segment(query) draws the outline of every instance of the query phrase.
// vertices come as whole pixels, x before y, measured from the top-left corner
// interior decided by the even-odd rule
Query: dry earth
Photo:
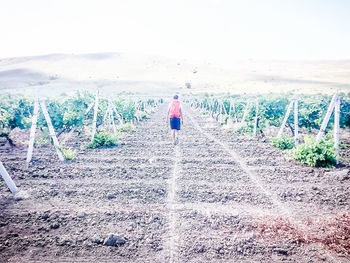
[[[305,167],[286,160],[282,153],[258,139],[244,137],[224,132],[214,121],[206,119],[197,112],[185,106],[185,121],[179,146],[171,146],[168,129],[165,124],[166,105],[162,105],[149,121],[140,124],[136,133],[125,136],[117,147],[92,150],[84,147],[86,140],[73,136],[67,143],[77,149],[77,157],[75,161],[60,163],[51,147],[36,148],[32,164],[26,169],[25,164],[26,149],[10,148],[5,145],[0,146],[1,159],[20,188],[27,191],[29,198],[15,201],[4,186],[0,188],[0,262],[197,262],[349,262],[349,231],[339,238],[338,243],[324,242],[322,238],[334,221],[348,214],[350,207],[350,187],[349,171],[341,177],[329,170]]]

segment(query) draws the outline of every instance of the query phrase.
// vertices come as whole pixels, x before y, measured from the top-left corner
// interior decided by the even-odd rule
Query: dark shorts
[[[180,118],[176,117],[172,117],[171,119],[170,117],[170,123],[171,129],[181,130],[180,129]]]

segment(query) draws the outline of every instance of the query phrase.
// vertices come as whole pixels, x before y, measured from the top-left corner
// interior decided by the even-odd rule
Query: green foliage
[[[255,104],[254,102],[257,98],[259,105],[259,110],[258,114],[259,124],[259,128],[264,128],[265,124],[276,126],[280,126],[281,124],[292,96],[291,94],[281,95],[272,95],[272,94],[255,97],[242,96],[238,95],[214,95],[204,94],[204,96],[197,96],[191,100],[191,104],[195,107],[199,107],[203,110],[212,111],[214,112],[213,117],[219,113],[225,113],[219,105],[223,104],[228,113],[232,102],[234,103],[236,113],[239,120],[243,117],[245,107],[249,99],[253,100],[249,108],[246,121],[249,123],[253,122],[255,115]],[[309,129],[319,129],[328,107],[331,100],[331,96],[317,94],[319,95],[308,95],[300,96],[298,101],[299,117],[299,127]],[[341,104],[340,127],[350,127],[350,98],[344,94],[340,94],[341,98]],[[332,128],[334,115],[333,113],[329,123],[328,128]],[[293,114],[290,114],[288,120],[289,124],[294,122]],[[231,116],[234,117],[233,111],[231,111]]]
[[[345,94],[342,96],[340,108],[341,113],[340,118],[340,126],[343,127],[350,127],[350,93],[346,96]]]
[[[137,129],[135,125],[131,123],[124,123],[126,124],[119,125],[117,128],[118,131],[121,132],[136,132]]]
[[[67,109],[67,111],[63,113],[63,125],[66,127],[70,127],[79,126],[81,123],[82,125],[82,116],[76,111],[72,109]]]
[[[239,126],[234,128],[233,131],[233,132],[241,134],[250,134],[252,133],[254,128],[253,126],[248,124],[249,123],[244,123],[243,125],[239,125]]]
[[[94,99],[94,97],[92,94],[85,92],[78,92],[73,96],[66,96],[53,99],[48,99],[46,102],[47,108],[53,125],[56,130],[69,130],[75,127],[82,127],[85,116],[85,112],[87,108]],[[46,126],[46,122],[42,113],[39,116],[39,127]]]
[[[305,142],[292,149],[291,153],[291,157],[295,160],[313,167],[327,167],[332,168],[336,163],[336,154],[334,148],[334,143],[329,137],[325,136],[320,142],[316,142],[315,138],[310,136],[305,136],[304,140]]]
[[[48,139],[44,137],[39,137],[35,139],[36,144],[41,145],[49,145],[50,143],[50,139]]]
[[[9,128],[9,124],[10,114],[9,112],[2,108],[0,108],[0,124],[2,129]]]
[[[91,125],[94,111],[93,108],[89,111],[88,116],[84,116],[87,109],[95,99],[95,95],[87,92],[78,92],[70,97],[65,94],[58,97],[45,99],[45,103],[54,128],[58,133],[71,130],[73,128],[77,128],[82,129],[84,125]],[[2,95],[0,98],[0,128],[2,132],[11,130],[17,127],[24,129],[30,128],[31,124],[31,120],[34,108],[34,102],[33,98],[28,98],[17,95]],[[117,100],[112,100],[118,115],[116,118],[123,118],[124,121],[129,122],[134,119],[138,107],[139,109],[139,119],[149,119],[149,114],[145,111],[145,107],[149,106],[152,111],[157,101],[163,102],[163,99],[157,100],[151,99],[134,101],[133,99],[119,96]],[[97,120],[97,127],[102,124],[104,115],[106,111],[108,103],[107,99],[100,98]],[[38,123],[38,127],[43,128],[47,126],[45,118],[39,108]]]
[[[63,116],[64,110],[62,106],[62,99],[55,98],[55,99],[46,100],[45,103],[53,125],[56,129],[62,129],[63,127]],[[44,115],[40,109],[38,119],[38,127],[46,127],[47,125]]]
[[[67,147],[62,147],[62,145],[59,149],[61,152],[65,160],[74,160],[75,158],[75,154],[76,154],[75,150],[71,149],[73,148]]]
[[[135,103],[131,100],[123,99],[118,99],[120,100],[115,100],[114,103],[117,112],[122,116],[125,121],[129,122],[133,120],[136,112],[136,107]]]
[[[146,103],[151,106],[154,106],[155,104],[155,100],[153,99],[148,99]],[[146,110],[144,108],[141,110]]]
[[[266,122],[266,121],[270,124],[268,125],[278,126],[281,124],[285,114],[287,108],[289,103],[290,102],[288,97],[284,97],[266,96],[268,97],[261,98],[259,101],[259,113],[258,113],[260,120],[260,124],[262,124]],[[253,118],[252,114],[248,115],[251,119]]]
[[[49,145],[51,142],[51,138],[49,134],[49,131],[47,127],[42,127],[40,128],[41,134],[35,138],[35,143],[39,145]]]
[[[270,144],[274,147],[284,150],[285,149],[291,149],[295,147],[295,145],[294,138],[288,137],[284,135],[282,135],[278,137],[274,137],[270,138]]]
[[[63,105],[64,109],[63,118],[63,124],[66,129],[70,129],[74,127],[79,127],[83,125],[83,123],[85,116],[85,111],[86,111],[88,107],[94,99],[93,95],[87,92],[77,92],[75,96],[70,97],[64,101]]]
[[[24,129],[30,127],[31,119],[32,103],[32,99],[16,95],[4,95],[0,97],[0,129],[13,129],[17,127]]]
[[[223,115],[220,119],[220,125],[226,125],[228,120],[228,115],[224,116]]]
[[[141,120],[144,120],[149,119],[149,114],[147,112],[143,111],[142,111],[140,116]]]
[[[299,103],[298,108],[299,106],[299,114],[298,112],[299,120],[299,126],[301,127],[306,127],[310,132],[312,128],[317,129],[319,129],[321,125],[324,116],[326,112],[329,105],[330,101],[331,98],[327,96],[313,96],[311,97],[306,97],[302,99]],[[333,123],[333,121],[330,122]]]
[[[88,146],[89,148],[108,147],[114,146],[117,144],[118,140],[118,136],[114,134],[104,131],[100,131],[95,134],[94,139]]]

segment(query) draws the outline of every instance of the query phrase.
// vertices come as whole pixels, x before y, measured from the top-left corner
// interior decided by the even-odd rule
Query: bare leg
[[[175,130],[175,142],[177,145],[179,138],[179,130]]]
[[[175,143],[175,131],[177,130],[173,129],[172,131],[172,135],[173,143]]]

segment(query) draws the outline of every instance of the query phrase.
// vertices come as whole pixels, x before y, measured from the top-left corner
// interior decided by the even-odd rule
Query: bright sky
[[[144,53],[172,57],[209,60],[214,59],[220,60],[243,59],[249,58],[256,59],[350,59],[350,0],[344,0],[143,0],[0,0],[0,58],[16,56],[36,55],[52,53],[79,53],[112,52]]]

